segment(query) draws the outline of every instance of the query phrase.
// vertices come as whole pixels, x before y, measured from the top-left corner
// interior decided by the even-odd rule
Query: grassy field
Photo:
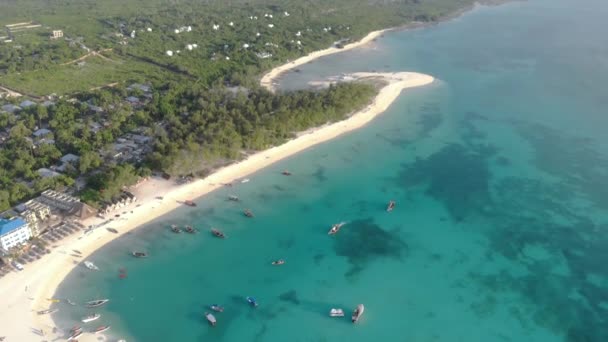
[[[132,59],[119,58],[116,54],[103,54],[109,57],[109,60],[93,55],[85,60],[83,65],[73,64],[59,66],[46,70],[38,70],[9,75],[0,77],[0,84],[23,93],[39,96],[54,93],[60,95],[82,91],[116,82],[135,81],[139,82],[150,81],[165,82],[169,80],[179,80],[181,76],[157,66]]]

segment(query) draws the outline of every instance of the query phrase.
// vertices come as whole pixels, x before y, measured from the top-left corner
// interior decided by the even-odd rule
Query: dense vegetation
[[[146,107],[135,110],[121,100],[129,93],[123,88],[114,88],[77,96],[82,100],[107,109],[108,115],[93,112],[82,102],[61,101],[48,109],[40,105],[21,112],[19,121],[14,114],[0,113],[0,129],[9,128],[10,135],[0,150],[0,211],[47,188],[60,188],[73,185],[76,178],[84,176],[89,187],[81,196],[91,203],[106,200],[117,194],[122,186],[132,184],[139,175],[149,175],[152,168],[173,175],[203,175],[218,165],[240,157],[241,153],[263,149],[282,142],[307,128],[342,119],[356,109],[368,102],[375,93],[373,86],[362,84],[341,84],[321,92],[303,91],[274,95],[262,89],[230,91],[221,87],[211,90],[168,84],[166,90],[157,92]],[[147,159],[134,165],[112,163],[107,153],[117,138],[136,129],[153,137],[153,150]],[[59,159],[68,152],[80,156],[79,162],[68,166],[60,177],[44,178],[35,171],[59,164]],[[43,125],[53,132],[42,139],[53,139],[55,143],[44,143],[30,138],[33,130]],[[94,122],[106,122],[100,130],[93,132],[90,125]],[[97,172],[103,164],[102,172]]]
[[[357,40],[369,31],[419,21],[432,21],[471,4],[475,0],[305,0],[179,0],[53,0],[3,0],[0,13],[0,25],[31,21],[40,27],[10,33],[13,42],[0,43],[0,85],[33,95],[70,94],[74,99],[64,98],[51,107],[32,106],[16,114],[0,112],[0,133],[8,132],[8,139],[0,145],[0,211],[45,190],[87,183],[80,195],[92,204],[109,199],[122,187],[155,170],[174,175],[204,175],[214,168],[254,151],[278,144],[308,128],[341,119],[370,100],[376,90],[369,84],[342,84],[319,92],[305,91],[274,95],[257,86],[259,75],[265,70],[338,41]],[[118,138],[135,131],[153,138],[152,150],[144,159],[127,163],[115,162],[107,155]],[[133,93],[124,87],[131,82],[151,84],[154,92],[144,107],[133,107],[123,100]],[[59,158],[69,152],[79,156],[79,161],[64,168],[61,176],[44,178],[35,170],[59,165]],[[32,132],[40,128],[50,128],[49,144],[32,137]],[[56,29],[64,30],[64,38],[51,40],[49,34]],[[104,111],[91,111],[91,105],[101,107]],[[110,84],[114,88],[91,89]],[[92,123],[104,123],[94,131]]]
[[[334,86],[323,92],[300,91],[276,95],[260,89],[235,93],[215,90],[211,91],[194,90],[190,89],[175,93],[171,91],[153,103],[153,120],[164,123],[156,128],[156,141],[153,152],[149,158],[150,168],[160,169],[171,174],[184,174],[205,173],[216,165],[218,161],[238,159],[242,153],[264,149],[281,143],[308,128],[343,119],[350,113],[366,104],[375,93],[372,85],[346,83]]]

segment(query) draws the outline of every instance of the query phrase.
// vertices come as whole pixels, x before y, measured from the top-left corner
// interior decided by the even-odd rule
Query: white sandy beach
[[[0,280],[0,291],[2,298],[0,305],[0,336],[6,336],[6,342],[19,342],[49,340],[65,340],[66,332],[52,333],[53,323],[48,315],[38,316],[35,311],[47,309],[51,303],[48,299],[52,297],[61,282],[71,270],[97,249],[116,238],[181,206],[181,201],[200,197],[220,187],[224,184],[246,176],[284,158],[363,126],[387,109],[404,89],[426,85],[433,82],[433,76],[416,73],[401,72],[397,73],[358,73],[351,75],[358,79],[379,78],[387,82],[372,103],[362,110],[343,121],[309,130],[284,144],[255,154],[242,161],[223,168],[204,179],[183,185],[176,185],[172,182],[161,179],[151,179],[132,190],[138,198],[138,202],[119,211],[121,218],[97,229],[86,236],[80,233],[61,242],[59,246],[52,249],[52,253],[35,262],[26,265],[24,271],[11,273]],[[378,31],[370,34],[362,41],[348,45],[343,49],[333,48],[317,52],[275,69],[263,77],[261,83],[271,89],[273,80],[283,72],[321,56],[350,49],[362,45],[380,35],[384,31]],[[78,341],[96,341],[101,336],[83,335]],[[84,225],[98,224],[103,220],[91,217]],[[83,258],[76,258],[70,254],[73,249],[82,252]],[[32,329],[42,329],[45,333],[44,337],[35,333]],[[119,230],[119,235],[106,230],[107,226]],[[62,305],[61,309],[69,309]],[[164,196],[160,201],[158,196]]]
[[[262,77],[260,84],[262,86],[273,92],[275,91],[274,83],[278,77],[279,77],[284,73],[299,66],[310,62],[321,57],[333,54],[350,50],[367,44],[377,38],[390,29],[373,31],[360,40],[346,45],[342,48],[332,47],[322,50],[316,51],[290,62],[277,67],[273,69]]]

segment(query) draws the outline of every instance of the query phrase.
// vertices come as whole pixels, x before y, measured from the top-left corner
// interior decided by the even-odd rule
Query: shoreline
[[[244,160],[225,166],[205,178],[187,184],[177,185],[172,182],[158,178],[151,179],[130,190],[138,197],[138,201],[128,207],[123,208],[121,218],[100,226],[88,234],[78,233],[61,242],[50,254],[25,266],[25,270],[11,273],[0,280],[0,292],[13,294],[0,309],[0,319],[5,327],[12,327],[11,331],[0,331],[0,336],[7,336],[7,342],[37,340],[41,338],[33,329],[41,329],[45,331],[44,339],[65,340],[66,332],[60,331],[50,334],[55,325],[50,315],[37,316],[36,311],[48,309],[53,303],[47,300],[52,298],[60,284],[73,269],[78,266],[91,254],[113,240],[182,206],[182,201],[201,197],[235,180],[249,175],[285,158],[346,133],[362,127],[381,114],[397,99],[404,89],[427,85],[434,82],[434,77],[424,74],[408,72],[398,73],[356,73],[351,75],[357,80],[378,79],[388,82],[380,90],[371,103],[345,120],[311,129],[301,133],[295,138],[281,145],[255,153]],[[101,224],[103,219],[95,217],[82,222],[85,226]],[[96,341],[97,335],[84,334],[78,339],[82,341]],[[73,249],[81,252],[80,259],[70,255]],[[110,227],[119,231],[117,235],[106,230]],[[61,305],[60,310],[68,306]]]
[[[274,93],[276,90],[274,85],[274,81],[286,72],[287,72],[302,65],[313,61],[319,58],[341,52],[347,51],[368,44],[388,31],[394,30],[394,28],[389,28],[381,30],[372,31],[360,40],[343,46],[343,48],[338,48],[334,46],[325,49],[312,52],[293,61],[289,61],[285,64],[276,67],[271,70],[262,76],[260,83],[261,86]]]

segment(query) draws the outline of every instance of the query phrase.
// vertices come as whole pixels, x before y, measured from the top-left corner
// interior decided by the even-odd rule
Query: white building
[[[20,218],[10,220],[0,219],[0,246],[3,250],[7,251],[16,246],[18,246],[26,242],[30,239],[31,235],[31,231],[28,224],[24,220]]]

